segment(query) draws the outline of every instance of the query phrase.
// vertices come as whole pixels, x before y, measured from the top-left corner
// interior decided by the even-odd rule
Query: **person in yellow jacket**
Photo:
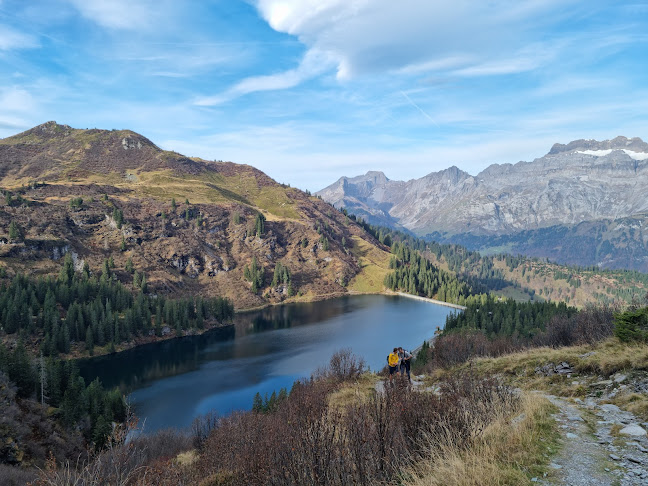
[[[398,348],[394,348],[392,353],[389,354],[387,359],[388,363],[389,371],[389,377],[390,383],[392,385],[393,375],[398,372],[400,362],[400,358],[398,352]]]

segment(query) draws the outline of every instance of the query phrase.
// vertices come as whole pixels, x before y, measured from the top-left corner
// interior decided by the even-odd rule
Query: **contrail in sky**
[[[437,127],[439,127],[439,126],[431,116],[427,113],[408,96],[405,92],[401,91],[400,92],[410,104],[420,111],[424,116],[428,119]]]

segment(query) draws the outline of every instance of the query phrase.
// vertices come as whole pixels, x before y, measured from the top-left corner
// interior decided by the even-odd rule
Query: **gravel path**
[[[560,411],[555,415],[561,431],[563,446],[560,453],[555,457],[550,466],[554,471],[548,478],[538,480],[538,484],[576,486],[621,485],[621,486],[648,485],[648,440],[644,426],[631,413],[622,411],[614,405],[600,403],[592,398],[570,401],[556,396],[546,396]]]
[[[531,479],[537,484],[559,486],[648,486],[648,423],[642,423],[631,413],[621,410],[616,405],[602,403],[602,399],[595,398],[591,396],[583,400],[577,398],[571,399],[535,392],[548,398],[558,409],[555,416],[561,435],[562,448],[549,465],[551,472],[547,477]],[[438,393],[437,387],[426,387],[421,376],[412,375],[412,388]],[[377,392],[384,392],[385,386],[390,386],[388,381],[378,380],[375,385]]]

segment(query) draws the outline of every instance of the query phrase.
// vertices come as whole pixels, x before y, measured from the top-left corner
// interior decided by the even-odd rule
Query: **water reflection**
[[[260,356],[273,351],[261,343],[257,343],[254,347],[228,346],[223,344],[250,334],[290,328],[325,321],[335,317],[367,306],[368,303],[360,299],[345,297],[331,301],[292,304],[268,307],[261,310],[236,314],[231,325],[208,331],[201,335],[184,337],[145,345],[113,355],[102,356],[78,361],[82,376],[88,381],[98,377],[105,386],[110,387],[118,386],[125,391],[136,389],[156,380],[189,372],[198,369],[202,363],[217,360],[239,359],[248,356]]]
[[[411,349],[432,336],[436,328],[442,325],[451,309],[406,298],[373,295],[349,297],[321,302],[284,305],[236,315],[232,326],[210,331],[200,336],[191,336],[147,345],[118,354],[94,358],[80,362],[81,373],[88,381],[98,376],[106,386],[119,386],[131,392],[131,400],[141,418],[146,417],[149,432],[167,426],[187,426],[196,415],[215,409],[223,413],[238,409],[248,409],[256,392],[269,393],[282,387],[290,387],[295,379],[309,376],[316,368],[325,364],[333,352],[343,347],[351,347],[353,352],[363,357],[373,369],[381,368],[390,349],[398,345]]]

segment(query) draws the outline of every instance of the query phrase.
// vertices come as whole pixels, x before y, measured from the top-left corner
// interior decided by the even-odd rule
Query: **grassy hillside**
[[[426,241],[401,232],[382,227],[377,227],[361,222],[362,226],[380,241],[389,243],[400,242],[419,252],[438,268],[450,272],[469,284],[473,293],[490,292],[500,296],[522,301],[533,300],[543,300],[562,301],[580,308],[592,303],[614,303],[626,304],[636,300],[641,300],[648,291],[648,274],[626,270],[602,270],[595,267],[574,267],[561,265],[534,258],[504,254],[494,256],[482,255],[458,245],[444,244]]]
[[[146,138],[131,131],[80,130],[50,122],[0,141],[0,188],[5,199],[0,202],[0,265],[8,278],[19,272],[34,275],[57,274],[63,254],[71,253],[78,271],[87,263],[91,274],[97,274],[106,259],[114,263],[115,279],[132,286],[134,270],[146,276],[150,292],[174,296],[195,295],[231,297],[238,309],[295,299],[302,300],[347,293],[350,289],[363,292],[383,290],[381,273],[387,248],[356,224],[326,203],[303,192],[278,183],[253,167],[225,162],[211,162],[161,150]],[[287,268],[290,281],[272,282],[277,267]],[[255,260],[259,267],[255,286],[244,272]]]

